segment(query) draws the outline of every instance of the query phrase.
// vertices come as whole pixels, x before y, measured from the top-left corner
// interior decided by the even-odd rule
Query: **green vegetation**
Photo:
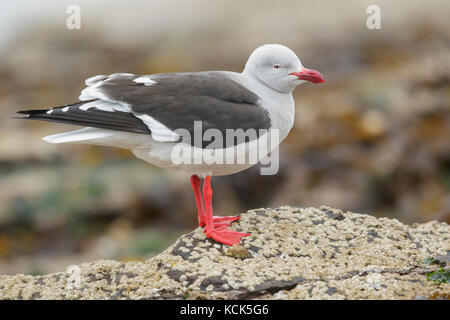
[[[439,269],[426,275],[428,281],[432,281],[436,283],[436,284],[443,283],[448,283],[450,278],[450,270],[442,268]]]

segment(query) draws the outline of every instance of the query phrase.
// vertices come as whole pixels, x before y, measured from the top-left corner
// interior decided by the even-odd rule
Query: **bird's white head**
[[[280,92],[289,93],[293,91],[296,86],[307,81],[314,83],[323,83],[324,79],[321,73],[315,70],[309,69],[302,66],[301,62],[294,52],[285,46],[277,44],[268,44],[259,47],[252,52],[247,62],[243,73],[247,75],[255,77],[271,88]]]

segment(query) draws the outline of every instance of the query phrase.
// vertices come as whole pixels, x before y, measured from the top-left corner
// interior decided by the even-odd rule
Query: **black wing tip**
[[[45,109],[32,109],[16,111],[18,112],[16,113],[28,115],[33,115],[45,113],[50,110],[55,109],[74,106],[76,105],[80,105],[94,101],[98,100],[100,99],[90,99],[92,100],[79,101],[61,106]]]
[[[51,109],[31,109],[29,110],[21,110],[16,112],[19,114],[31,115],[33,114],[44,113],[48,111],[49,110]]]
[[[28,110],[21,110],[16,112],[21,115],[17,116],[11,116],[8,118],[15,119],[35,119],[35,116],[37,116],[41,115],[45,113],[51,109],[32,109]]]

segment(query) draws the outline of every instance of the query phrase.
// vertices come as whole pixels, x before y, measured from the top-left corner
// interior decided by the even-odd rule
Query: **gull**
[[[325,80],[320,72],[305,68],[294,52],[285,46],[277,44],[268,44],[259,47],[252,52],[242,72],[218,71],[188,72],[141,75],[126,73],[117,73],[109,75],[97,75],[86,80],[86,88],[82,91],[78,102],[62,106],[46,109],[18,111],[23,115],[19,118],[59,122],[84,127],[76,130],[52,135],[42,138],[49,143],[83,143],[124,148],[130,150],[136,157],[159,167],[189,174],[196,201],[199,226],[204,228],[205,237],[227,245],[239,244],[242,238],[251,234],[232,230],[227,227],[233,222],[239,220],[241,216],[213,216],[211,177],[234,174],[250,167],[268,155],[288,134],[294,123],[295,104],[292,93],[297,86],[305,82],[321,83]],[[205,161],[206,155],[222,159],[227,154],[232,161]],[[277,132],[269,148],[260,148],[270,140],[269,132]],[[249,157],[253,152],[257,154],[252,161],[234,161],[240,157]]]

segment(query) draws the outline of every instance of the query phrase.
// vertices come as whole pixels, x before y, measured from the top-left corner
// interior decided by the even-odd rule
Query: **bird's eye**
[[[281,67],[281,65],[277,64],[273,65],[273,68],[276,69],[280,69]]]

